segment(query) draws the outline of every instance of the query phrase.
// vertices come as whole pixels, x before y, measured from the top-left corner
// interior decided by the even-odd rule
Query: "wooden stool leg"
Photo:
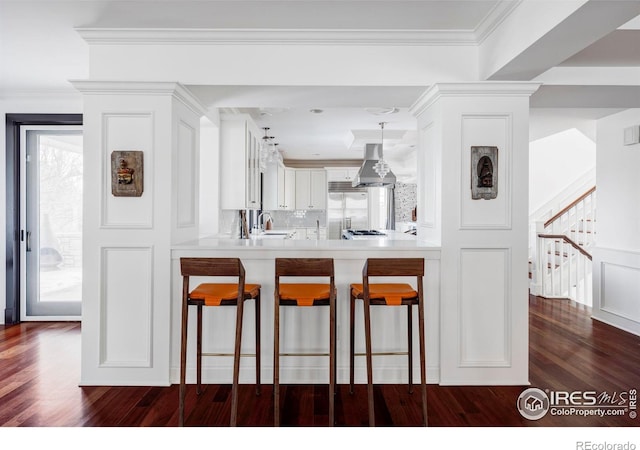
[[[331,295],[330,300],[330,343],[329,350],[330,368],[329,372],[330,377],[329,384],[329,426],[334,427],[335,405],[335,394],[336,364],[336,311],[335,313],[336,304],[335,296]]]
[[[255,299],[255,333],[256,363],[256,395],[261,395],[261,374],[260,370],[261,366],[261,345],[260,347],[261,331],[260,327],[261,319],[260,312],[261,308],[260,303],[260,294],[259,292]]]
[[[274,376],[273,374],[274,382],[274,426],[280,426],[280,410],[279,406],[280,400],[279,377],[279,341],[280,337],[279,334],[280,310],[279,299],[277,295],[274,304]]]
[[[235,340],[234,357],[233,380],[231,398],[231,409],[230,426],[235,427],[237,422],[238,385],[240,364],[241,344],[243,319],[244,299],[239,301],[238,300],[237,309]]]
[[[196,391],[197,395],[200,395],[202,391],[201,384],[202,354],[202,305],[198,303],[197,308],[197,359],[196,366],[197,386]]]
[[[419,328],[420,350],[420,364],[421,378],[422,398],[423,420],[423,425],[428,427],[427,410],[427,399],[426,376],[426,360],[424,318],[424,302],[421,294],[419,297],[419,302],[418,306],[419,318]],[[420,288],[422,283],[420,281]]]
[[[365,334],[366,354],[367,378],[369,422],[369,426],[374,427],[375,423],[374,396],[373,391],[372,368],[371,330],[370,317],[370,302],[368,298],[364,298],[364,303]]]
[[[410,303],[407,307],[407,313],[408,321],[407,325],[408,335],[408,378],[409,394],[413,393],[413,365],[412,361],[413,357],[412,327],[412,306]]]
[[[354,370],[355,348],[355,342],[354,344],[355,336],[355,298],[351,292],[350,295],[350,358],[349,362],[350,390],[350,394],[354,394]]]
[[[185,394],[186,392],[186,362],[187,340],[188,309],[187,299],[185,299],[182,306],[181,335],[181,346],[180,369],[180,378],[179,401],[179,425],[180,427],[184,426]]]

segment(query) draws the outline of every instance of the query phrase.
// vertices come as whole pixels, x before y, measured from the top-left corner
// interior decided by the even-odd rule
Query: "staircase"
[[[591,250],[594,244],[596,216],[596,189],[594,186],[548,220],[535,223],[535,246],[531,250],[531,257],[529,267],[532,294],[550,298],[568,298],[588,306],[592,306],[592,263]]]

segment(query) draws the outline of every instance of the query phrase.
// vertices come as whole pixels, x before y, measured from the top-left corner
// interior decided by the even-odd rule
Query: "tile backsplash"
[[[270,212],[272,217],[273,224],[273,228],[278,229],[282,229],[314,227],[316,226],[316,221],[319,220],[321,228],[326,226],[326,210],[296,210],[294,211],[274,211]]]
[[[395,186],[395,218],[396,222],[408,222],[412,221],[412,210],[417,206],[417,184],[410,183],[409,184],[397,182]]]
[[[294,211],[266,211],[272,216],[272,228],[277,229],[308,228],[316,227],[316,221],[319,220],[320,227],[326,227],[326,210],[296,210]],[[238,210],[222,210],[220,216],[220,235],[232,238],[240,238],[240,218]],[[247,220],[250,230],[257,221],[258,215],[258,211],[247,211]]]

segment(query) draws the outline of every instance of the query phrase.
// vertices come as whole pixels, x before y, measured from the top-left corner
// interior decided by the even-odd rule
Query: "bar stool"
[[[354,378],[354,366],[355,346],[354,342],[355,306],[356,300],[363,300],[364,304],[365,340],[365,351],[367,370],[369,425],[375,427],[375,419],[372,374],[372,355],[389,355],[408,354],[408,378],[409,392],[412,393],[413,380],[412,359],[413,348],[412,343],[412,305],[418,305],[419,323],[420,363],[422,395],[423,425],[427,427],[427,402],[426,379],[423,288],[424,258],[369,258],[365,263],[362,274],[363,278],[363,284],[350,284],[350,393],[353,394]],[[370,305],[400,306],[407,305],[408,351],[397,353],[372,353],[371,342]],[[402,283],[369,283],[369,277],[383,277],[416,276],[417,292],[410,284]]]
[[[231,415],[230,426],[236,426],[237,414],[239,369],[240,365],[241,347],[244,301],[251,299],[255,300],[256,390],[256,395],[260,395],[260,284],[245,284],[245,270],[239,258],[180,258],[183,280],[182,305],[181,346],[179,414],[179,425],[184,426],[186,362],[188,314],[188,306],[193,305],[197,306],[197,395],[201,394],[201,380],[202,356],[234,356]],[[237,306],[234,353],[202,353],[202,306]],[[201,283],[193,290],[189,291],[189,276],[218,277],[238,277],[238,283]]]
[[[334,264],[332,258],[275,258],[274,321],[274,426],[280,426],[280,405],[279,368],[280,356],[327,356],[327,353],[280,353],[280,306],[296,306],[300,307],[329,306],[330,323],[329,364],[329,426],[334,426],[334,407],[336,348],[336,291],[334,277]],[[329,277],[329,284],[280,283],[280,277]]]

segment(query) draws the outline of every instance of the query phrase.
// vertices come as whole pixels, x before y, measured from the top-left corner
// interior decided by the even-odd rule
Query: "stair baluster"
[[[596,203],[595,186],[544,223],[536,226],[536,250],[535,261],[532,267],[532,284],[539,287],[537,294],[550,298],[569,298],[578,302],[591,306],[592,300],[592,266],[590,250],[593,245],[595,236]]]

